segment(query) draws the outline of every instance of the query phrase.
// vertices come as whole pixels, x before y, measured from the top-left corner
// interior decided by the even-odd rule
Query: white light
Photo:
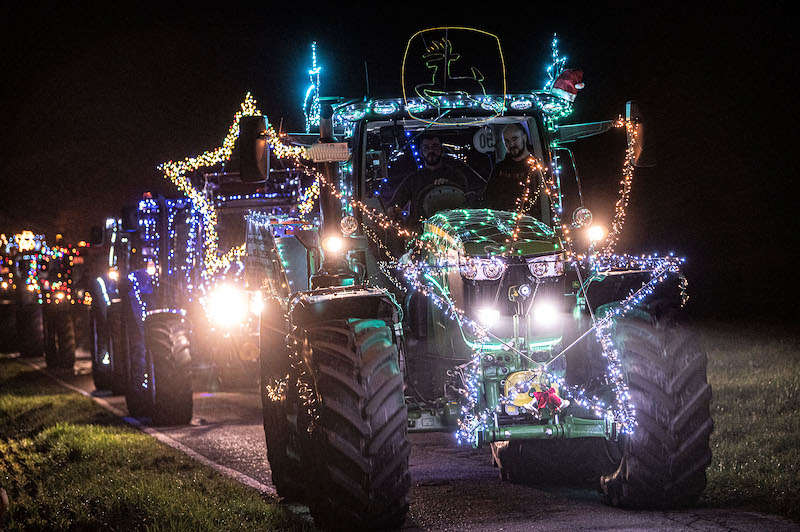
[[[334,254],[338,253],[342,250],[344,246],[344,242],[340,237],[334,236],[330,236],[325,238],[323,242],[323,247],[326,252]]]
[[[152,261],[148,261],[146,268],[146,273],[150,276],[151,276],[155,275],[156,271],[156,267],[154,262]]]
[[[551,302],[540,302],[534,306],[533,312],[533,316],[536,323],[543,326],[548,326],[554,324],[557,320],[558,315],[556,307]]]
[[[114,281],[118,281],[119,277],[119,271],[113,268],[109,270],[108,275],[109,278]]]
[[[593,225],[588,229],[587,233],[589,240],[593,243],[598,242],[604,238],[606,234],[605,228],[599,225]]]
[[[223,327],[230,327],[244,322],[249,308],[248,294],[243,290],[229,284],[222,284],[213,289],[207,301],[206,308],[209,318],[212,322]]]
[[[487,328],[491,328],[493,326],[499,321],[500,315],[499,311],[497,309],[490,307],[483,307],[477,310],[477,319],[480,324]]]

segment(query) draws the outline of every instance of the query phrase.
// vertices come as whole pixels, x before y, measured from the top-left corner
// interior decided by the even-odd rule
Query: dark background
[[[646,113],[648,157],[656,159],[657,167],[637,170],[621,249],[637,252],[672,251],[687,257],[692,312],[702,315],[748,317],[761,320],[795,320],[797,315],[794,261],[797,255],[794,184],[796,173],[795,30],[782,3],[745,10],[669,6],[646,9],[591,9],[572,2],[557,10],[518,1],[467,10],[455,6],[418,8],[397,2],[370,9],[319,9],[308,3],[296,8],[199,10],[132,12],[122,5],[104,13],[88,7],[43,7],[2,13],[2,119],[0,150],[0,232],[28,228],[77,240],[87,237],[89,227],[146,191],[176,193],[154,168],[159,162],[191,156],[219,145],[246,91],[252,91],[271,122],[291,131],[302,128],[301,102],[307,83],[311,40],[318,40],[324,93],[358,98],[364,91],[363,61],[368,61],[372,96],[399,96],[401,58],[407,38],[418,29],[444,24],[473,26],[498,34],[504,47],[510,92],[542,87],[554,31],[570,67],[583,69],[586,88],[579,94],[571,122],[610,119],[623,112],[626,99],[637,98]],[[578,165],[598,220],[611,217],[625,144],[621,132],[586,141],[578,150]]]

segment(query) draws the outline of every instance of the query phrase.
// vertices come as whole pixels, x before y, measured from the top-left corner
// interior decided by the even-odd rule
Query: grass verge
[[[0,517],[0,530],[92,530],[103,529],[126,530],[298,530],[310,527],[285,509],[247,488],[194,461],[181,453],[128,426],[84,396],[66,390],[44,375],[25,365],[9,359],[0,359],[0,484],[8,493],[10,504],[5,516]]]
[[[739,327],[719,324],[700,328],[700,338],[709,355],[708,376],[713,392],[712,411],[715,427],[711,440],[713,459],[708,471],[708,484],[704,497],[709,506],[734,507],[781,515],[800,522],[800,397],[800,338],[795,334],[778,328],[774,330],[750,325]]]

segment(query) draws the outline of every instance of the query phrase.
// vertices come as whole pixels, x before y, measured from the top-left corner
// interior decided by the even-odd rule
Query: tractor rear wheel
[[[713,427],[709,406],[712,394],[706,375],[707,357],[693,336],[672,321],[630,317],[618,320],[614,327],[614,340],[621,353],[623,368],[627,375],[632,405],[635,409],[637,424],[633,432],[620,440],[621,459],[615,472],[602,477],[600,482],[605,501],[610,505],[632,508],[672,508],[690,505],[696,502],[706,486],[706,469],[711,460],[709,440]]]
[[[309,506],[316,523],[323,528],[379,529],[397,528],[404,522],[408,507],[407,497],[410,485],[408,462],[410,447],[407,437],[407,412],[403,392],[403,377],[399,364],[399,356],[391,328],[383,320],[351,319],[326,322],[307,328],[302,337],[303,358],[314,376],[312,390],[300,391],[300,396],[315,398],[319,418],[312,423],[306,455],[311,461],[316,484]]]
[[[188,333],[184,320],[180,316],[164,313],[149,317],[144,324],[143,339],[141,330],[134,323],[129,338],[129,350],[130,380],[127,387],[126,400],[130,414],[139,417],[149,417],[154,425],[180,425],[189,423],[192,416],[192,380],[190,347]]]

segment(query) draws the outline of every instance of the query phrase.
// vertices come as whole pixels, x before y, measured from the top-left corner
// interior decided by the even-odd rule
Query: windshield
[[[463,125],[454,120],[441,119],[435,124],[414,120],[370,122],[367,127],[365,156],[366,192],[373,201],[380,203],[385,212],[396,213],[412,225],[440,211],[459,208],[488,208],[507,211],[516,211],[516,199],[524,192],[522,183],[532,171],[528,162],[531,156],[544,161],[539,125],[533,117],[498,117],[481,124]],[[549,205],[543,195],[527,213],[546,223],[550,223]],[[532,190],[538,190],[540,178],[538,174],[531,182]]]

